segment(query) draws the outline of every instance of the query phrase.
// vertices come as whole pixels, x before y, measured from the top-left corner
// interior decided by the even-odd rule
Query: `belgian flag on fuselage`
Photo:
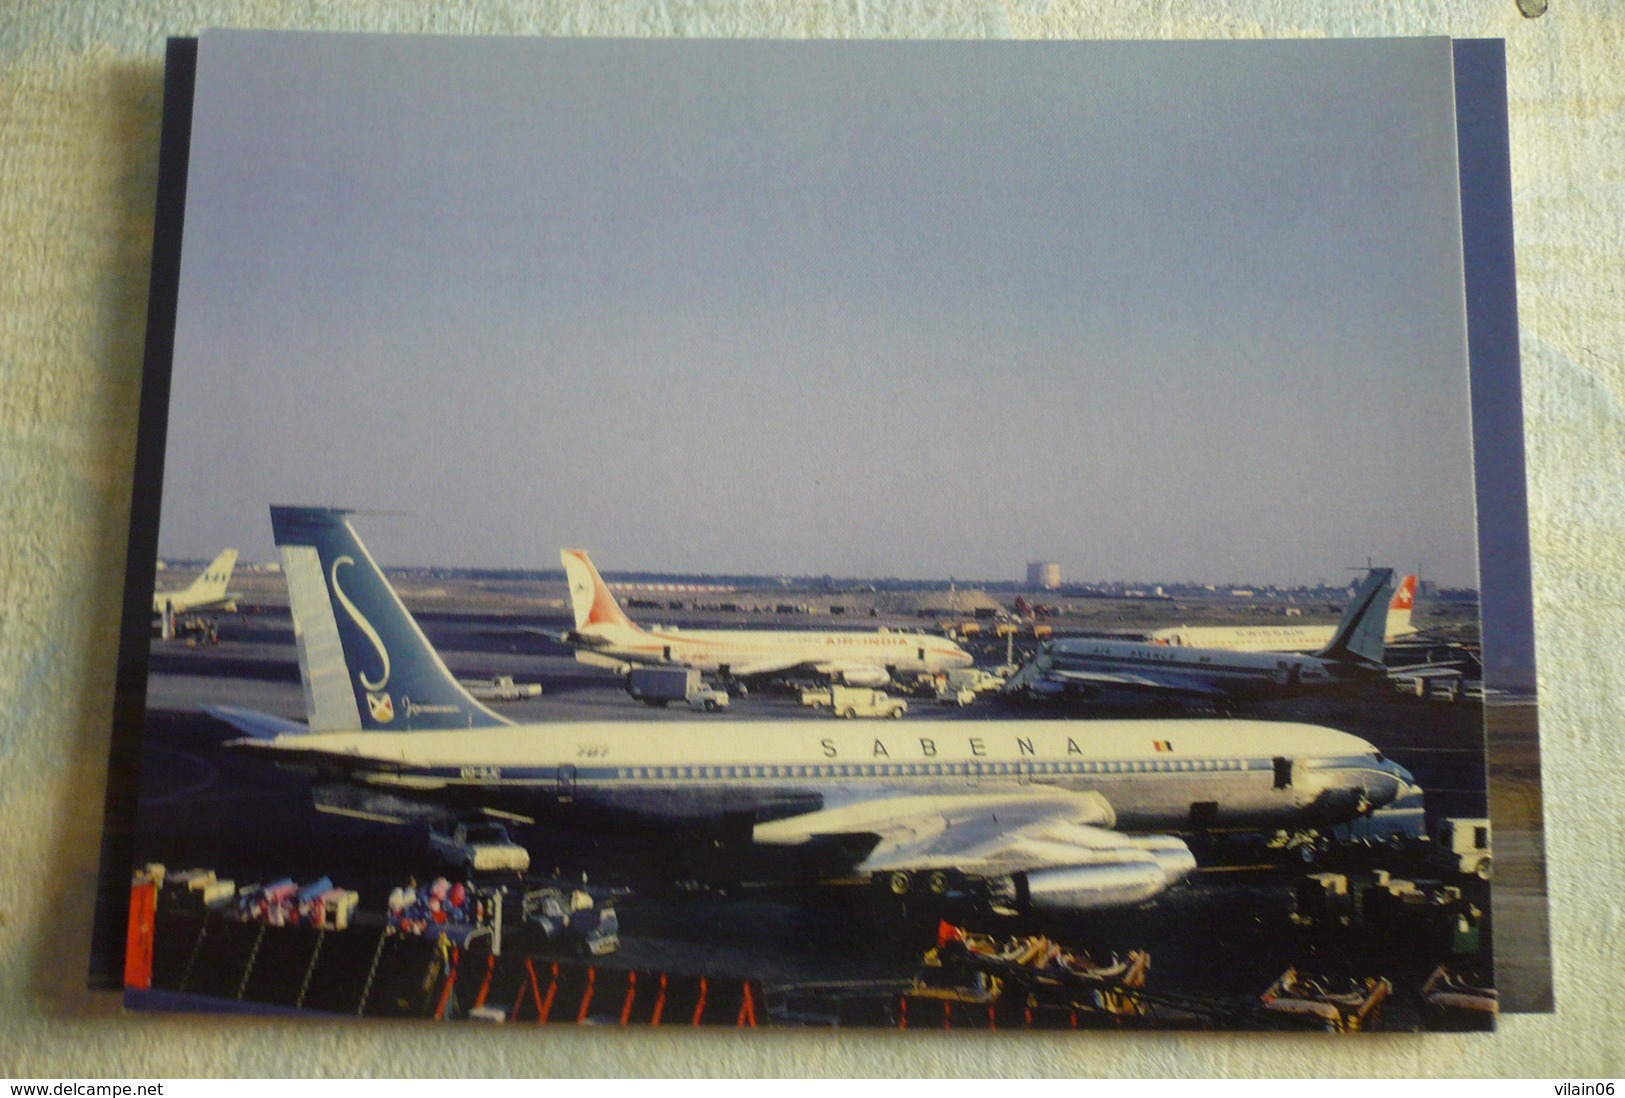
[[[510,723],[471,697],[442,662],[340,510],[324,508],[272,506],[273,536],[282,553],[311,731],[367,730],[390,731],[437,730],[498,726]]]

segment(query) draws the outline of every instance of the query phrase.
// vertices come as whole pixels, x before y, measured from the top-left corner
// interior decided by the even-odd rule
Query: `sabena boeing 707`
[[[1140,903],[1176,884],[1196,866],[1178,832],[1200,828],[1308,828],[1354,820],[1400,798],[1421,799],[1409,773],[1357,736],[1313,725],[1225,720],[914,722],[879,733],[809,721],[514,725],[479,703],[450,674],[351,527],[343,511],[274,506],[271,518],[288,585],[309,724],[238,708],[208,709],[244,735],[231,744],[293,770],[386,800],[533,819],[544,815],[583,827],[631,824],[658,835],[736,833],[741,855],[764,852],[781,864],[819,864],[844,877],[867,875],[899,894],[941,888],[951,875],[979,880],[1004,911],[1077,911]]]
[[[971,666],[973,658],[949,638],[914,632],[848,630],[844,631],[642,628],[630,621],[583,550],[561,550],[576,627],[561,638],[585,662],[611,666],[644,665],[689,667],[733,679],[800,671],[826,676],[853,686],[885,686],[897,673],[937,673]]]

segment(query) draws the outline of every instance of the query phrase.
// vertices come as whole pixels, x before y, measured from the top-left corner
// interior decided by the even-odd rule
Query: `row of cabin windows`
[[[929,776],[1041,776],[1052,775],[1242,771],[1252,769],[1245,760],[1139,760],[1050,763],[833,764],[829,765],[699,767],[638,767],[617,769],[617,777],[624,780],[695,779],[699,780]]]

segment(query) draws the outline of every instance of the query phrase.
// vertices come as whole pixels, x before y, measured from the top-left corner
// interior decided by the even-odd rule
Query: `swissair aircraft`
[[[1196,648],[1077,637],[1056,639],[1009,681],[1003,689],[1039,695],[1081,694],[1089,698],[1106,689],[1229,703],[1242,699],[1280,697],[1347,683],[1387,678],[1383,663],[1385,622],[1392,581],[1391,569],[1372,569],[1350,602],[1330,643],[1312,656],[1285,652],[1244,652],[1215,648]]]
[[[174,635],[178,618],[204,611],[216,610],[228,613],[235,612],[237,594],[227,590],[240,552],[236,549],[226,549],[211,562],[200,576],[187,587],[176,591],[155,591],[152,614],[157,617],[166,639]]]
[[[1152,643],[1186,647],[1198,647],[1250,652],[1314,652],[1327,646],[1333,638],[1337,627],[1308,625],[1292,626],[1263,625],[1259,626],[1183,626],[1161,629],[1150,633],[1148,638]],[[1391,643],[1416,633],[1411,623],[1417,579],[1416,575],[1407,575],[1401,581],[1389,605],[1385,640]]]
[[[696,832],[739,842],[737,849],[771,853],[776,862],[877,877],[897,893],[944,890],[952,878],[978,878],[1001,911],[1075,911],[1138,903],[1159,894],[1193,870],[1195,858],[1174,831],[1202,828],[1311,827],[1352,820],[1402,798],[1422,799],[1409,774],[1358,736],[1311,725],[1236,721],[1024,722],[920,722],[881,734],[807,721],[652,724],[511,724],[475,700],[452,678],[343,515],[330,509],[272,507],[272,524],[283,556],[309,716],[308,726],[267,714],[220,706],[207,710],[245,735],[231,745],[367,796],[372,818],[388,818],[388,806],[430,803],[463,812],[642,825],[664,834]]]
[[[933,673],[971,666],[973,658],[949,638],[902,631],[806,631],[643,629],[630,621],[583,550],[561,550],[576,626],[561,639],[578,650],[578,660],[601,665],[662,665],[694,668],[734,679],[803,669],[857,686],[885,686],[895,674],[909,672]]]

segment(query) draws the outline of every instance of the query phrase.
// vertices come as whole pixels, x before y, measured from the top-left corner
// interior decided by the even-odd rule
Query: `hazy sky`
[[[270,560],[269,503],[319,503],[414,512],[359,525],[384,562],[556,568],[561,545],[589,547],[603,569],[1018,579],[1028,559],[1060,560],[1065,577],[1310,582],[1371,558],[1451,584],[1473,584],[1475,548],[1450,47],[1447,39],[1285,43],[803,43],[413,38],[206,32],[200,50],[160,552],[202,558],[229,544]]]

